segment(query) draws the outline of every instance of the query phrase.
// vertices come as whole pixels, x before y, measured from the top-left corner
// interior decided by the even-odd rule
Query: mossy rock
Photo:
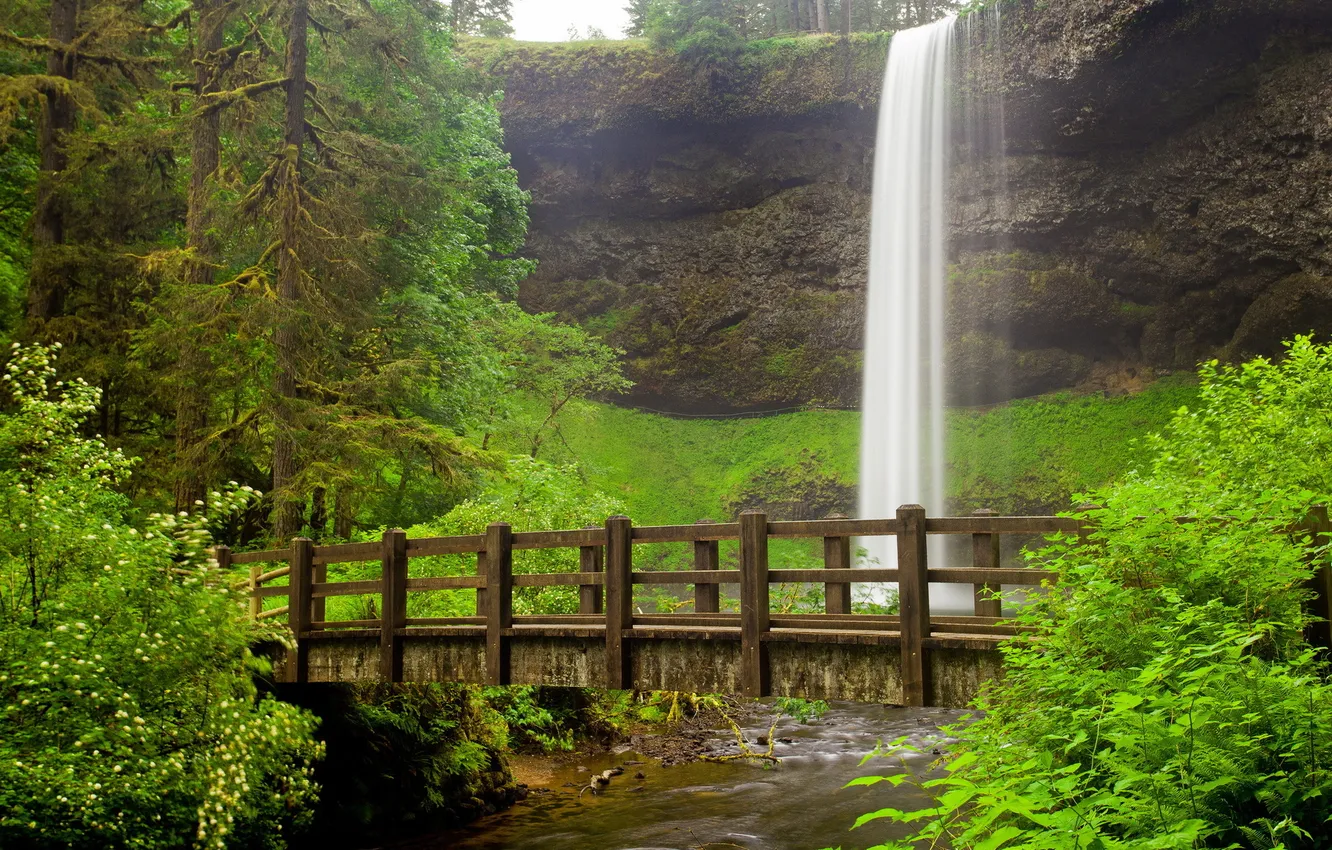
[[[876,106],[889,40],[885,34],[855,34],[848,39],[836,36],[814,36],[750,42],[737,56],[689,61],[674,53],[651,48],[646,42],[630,41],[542,44],[474,39],[463,41],[462,54],[506,95],[502,110],[507,134],[527,140],[567,140],[609,130],[620,132],[675,123],[725,124],[754,119],[805,116],[848,106],[863,108]]]
[[[737,516],[744,510],[763,510],[773,520],[807,520],[824,518],[835,513],[849,516],[854,514],[856,501],[856,486],[830,471],[830,464],[816,452],[801,448],[789,464],[771,466],[758,471],[724,497],[723,506],[725,516]]]
[[[1225,353],[1227,358],[1233,360],[1246,359],[1254,355],[1275,356],[1283,351],[1282,342],[1296,335],[1332,328],[1332,278],[1309,274],[1296,274],[1283,279],[1259,296],[1244,314]]]
[[[1118,297],[1106,283],[1058,258],[1031,252],[981,253],[966,255],[950,269],[948,322],[952,333],[982,332],[1022,341],[1025,349],[1060,348],[1086,355],[1113,352],[1117,337],[1126,348],[1132,332],[1145,322],[1151,310]],[[1089,350],[1092,344],[1101,351]]]

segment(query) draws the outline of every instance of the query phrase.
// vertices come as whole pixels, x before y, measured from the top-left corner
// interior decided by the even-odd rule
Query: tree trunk
[[[801,18],[800,12],[801,0],[790,0],[789,4],[791,21],[790,22],[792,32],[801,32],[801,26],[800,22]]]
[[[191,144],[191,176],[187,202],[187,246],[195,253],[184,269],[186,283],[192,285],[211,285],[214,278],[212,262],[217,254],[217,241],[211,232],[212,218],[209,200],[209,182],[220,166],[220,111],[193,120]],[[202,379],[207,363],[196,346],[186,346],[182,358],[182,380],[176,418],[176,478],[174,490],[175,511],[191,511],[204,496],[205,475],[194,453],[207,427],[209,407],[206,382]],[[198,11],[197,38],[194,60],[197,93],[200,97],[221,90],[221,69],[217,64],[231,3],[201,0],[195,5]]]
[[[334,536],[343,540],[351,539],[353,520],[353,508],[351,492],[347,486],[339,486],[335,492],[334,501]]]
[[[843,36],[849,36],[852,28],[851,25],[852,5],[851,0],[841,0],[841,26]]]
[[[64,243],[65,233],[64,205],[54,186],[57,177],[68,165],[66,145],[75,125],[75,107],[69,95],[48,91],[43,99],[38,131],[39,173],[34,206],[32,256],[29,283],[27,316],[30,323],[40,323],[61,313],[68,286],[64,263],[53,249]],[[70,45],[76,38],[80,0],[52,0],[49,17],[50,39],[58,45]],[[47,75],[73,80],[76,72],[76,54],[57,49],[47,58]]]
[[[276,361],[276,391],[275,430],[272,471],[274,502],[274,535],[278,545],[283,545],[298,531],[300,523],[300,502],[290,491],[297,469],[295,437],[298,425],[294,406],[297,394],[298,338],[298,316],[302,270],[299,256],[300,206],[300,160],[304,136],[307,59],[308,0],[292,0],[287,51],[286,118],[283,175],[278,187],[278,236],[281,246],[278,252],[277,296],[281,310],[275,335]]]
[[[816,6],[817,26],[818,32],[823,33],[829,32],[829,24],[827,0],[816,0]]]
[[[322,540],[327,526],[327,516],[326,491],[324,487],[314,487],[311,494],[310,525],[314,539],[318,541]]]

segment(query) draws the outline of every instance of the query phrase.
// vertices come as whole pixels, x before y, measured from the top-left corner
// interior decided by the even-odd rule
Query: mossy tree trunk
[[[354,507],[351,489],[349,485],[341,485],[335,490],[334,501],[333,532],[335,537],[345,540],[350,539],[353,528]]]
[[[46,86],[39,123],[38,142],[40,168],[34,207],[32,264],[29,279],[27,314],[30,331],[39,329],[42,323],[59,314],[68,288],[63,260],[57,249],[65,242],[65,208],[55,184],[68,164],[66,145],[75,125],[75,106],[67,88]],[[51,49],[47,59],[47,75],[69,81],[74,80],[77,66],[77,54],[73,47],[78,28],[79,0],[52,0],[49,16]]]
[[[187,247],[193,252],[184,270],[186,284],[206,287],[213,283],[218,246],[213,230],[210,197],[210,183],[220,166],[221,148],[221,110],[212,109],[194,118],[191,130],[191,174],[187,203]],[[176,477],[173,494],[176,511],[188,511],[204,496],[205,475],[194,454],[208,425],[209,402],[204,377],[206,359],[198,347],[187,347],[184,352],[183,375],[176,415]],[[194,59],[196,94],[201,98],[221,90],[222,67],[220,59],[226,23],[235,4],[221,0],[198,0],[195,5],[197,17]]]
[[[280,166],[279,239],[277,289],[279,312],[275,341],[277,359],[275,421],[272,470],[272,487],[274,499],[274,536],[280,546],[299,530],[301,506],[291,491],[297,472],[296,433],[298,426],[296,408],[301,285],[304,273],[300,257],[301,186],[300,163],[305,131],[305,93],[307,81],[307,60],[308,0],[292,0],[290,12],[287,58],[285,145]]]

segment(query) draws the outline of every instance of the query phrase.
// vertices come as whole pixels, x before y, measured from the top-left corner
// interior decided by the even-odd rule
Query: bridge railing
[[[1054,579],[1054,573],[1034,567],[1004,568],[999,559],[1004,535],[1090,534],[1089,524],[1071,517],[999,516],[988,510],[966,517],[927,517],[924,507],[907,504],[891,519],[831,519],[807,521],[769,521],[764,511],[745,511],[737,522],[635,527],[627,516],[610,517],[603,527],[515,533],[507,523],[493,523],[480,535],[410,539],[399,528],[385,532],[380,541],[319,546],[299,537],[287,548],[241,554],[217,547],[219,566],[248,565],[249,614],[256,619],[286,616],[297,646],[289,655],[289,680],[306,681],[305,664],[310,641],[378,635],[378,674],[384,681],[402,681],[403,640],[433,636],[485,638],[485,681],[498,685],[510,682],[509,641],[521,636],[605,639],[605,687],[628,688],[632,683],[631,640],[740,640],[740,684],[745,695],[769,694],[768,644],[777,641],[877,644],[900,647],[903,702],[923,706],[928,688],[926,654],[933,649],[990,649],[1017,630],[1001,619],[1000,586],[1036,586]],[[578,586],[579,614],[513,615],[514,588]],[[408,594],[449,589],[475,589],[476,616],[409,618]],[[693,613],[639,613],[633,608],[634,585],[693,585]],[[824,564],[814,569],[769,569],[770,539],[822,540]],[[823,584],[824,613],[772,613],[769,592],[772,584]],[[647,544],[692,544],[693,570],[634,571],[634,550]],[[578,572],[514,574],[514,551],[577,548]],[[897,583],[900,609],[897,615],[856,614],[850,609],[853,583]],[[896,568],[852,568],[851,538],[895,536]],[[929,584],[967,584],[973,588],[974,611],[966,616],[930,615]],[[970,566],[930,567],[926,542],[930,535],[969,536],[972,556]],[[475,556],[475,575],[411,576],[411,559],[442,555]],[[324,600],[341,595],[379,598],[377,618],[327,621]],[[378,579],[328,582],[329,564],[380,561]],[[1332,580],[1324,567],[1315,579],[1314,615],[1327,620]],[[739,613],[721,612],[719,587],[726,583],[740,586]],[[722,569],[719,545],[738,541],[738,569]],[[1330,531],[1325,509],[1306,523],[1316,542]],[[287,605],[265,609],[264,600],[286,597]]]

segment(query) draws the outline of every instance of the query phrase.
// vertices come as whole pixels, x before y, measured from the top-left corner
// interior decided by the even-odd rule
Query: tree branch
[[[223,109],[241,100],[249,99],[281,87],[288,82],[288,78],[279,78],[253,83],[230,91],[213,93],[203,95],[200,99],[203,104],[198,113],[198,117],[205,117]]]

